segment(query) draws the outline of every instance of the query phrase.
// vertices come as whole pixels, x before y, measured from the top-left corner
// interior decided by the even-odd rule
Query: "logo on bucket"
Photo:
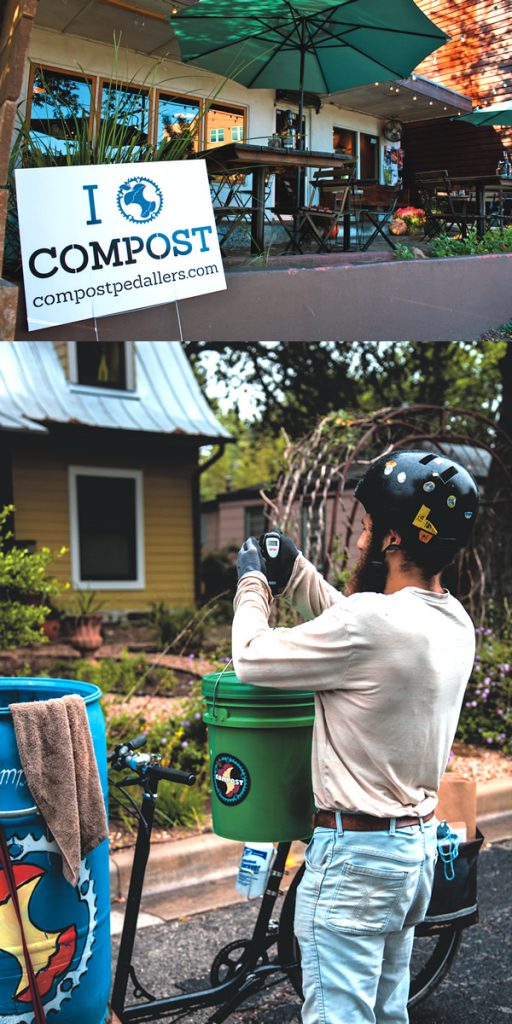
[[[213,784],[216,795],[224,805],[236,805],[242,802],[249,793],[250,785],[250,776],[246,767],[239,759],[230,754],[223,753],[216,756],[212,770]]]

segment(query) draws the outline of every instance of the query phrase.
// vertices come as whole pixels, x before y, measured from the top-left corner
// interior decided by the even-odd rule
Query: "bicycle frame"
[[[213,1024],[221,1024],[249,996],[261,988],[268,975],[280,973],[286,978],[288,969],[297,965],[274,962],[258,965],[258,959],[266,952],[272,911],[277,897],[291,843],[280,843],[252,936],[248,942],[247,955],[234,977],[216,986],[190,993],[155,999],[138,981],[132,962],[133,951],[146,867],[149,855],[158,784],[163,770],[150,766],[142,779],[138,776],[125,780],[121,786],[141,784],[144,790],[125,913],[112,994],[111,1006],[123,1024],[134,1024],[157,1020],[173,1012],[212,1006],[219,1008],[209,1020]],[[125,1005],[129,980],[133,983],[135,996],[144,996],[144,1001]]]

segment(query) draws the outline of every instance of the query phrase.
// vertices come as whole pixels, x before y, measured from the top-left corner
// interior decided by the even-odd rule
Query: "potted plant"
[[[82,655],[93,652],[99,648],[103,642],[101,630],[103,619],[101,612],[104,603],[97,600],[96,592],[90,590],[80,590],[76,592],[74,603],[75,614],[72,607],[68,630],[68,640]]]
[[[390,224],[390,233],[396,235],[417,233],[421,227],[422,228],[426,221],[426,215],[424,209],[408,206],[396,210]]]

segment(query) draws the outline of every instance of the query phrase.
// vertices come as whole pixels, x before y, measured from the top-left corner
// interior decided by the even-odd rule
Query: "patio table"
[[[509,197],[512,198],[512,177],[495,174],[486,175],[466,176],[450,175],[450,179],[454,188],[470,193],[474,190],[476,207],[477,234],[480,239],[485,232],[486,211],[485,210],[486,190],[495,190],[504,194],[509,191]]]
[[[332,167],[343,167],[351,158],[339,154],[317,151],[284,149],[233,142],[194,154],[194,158],[205,159],[209,176],[219,175],[252,174],[252,192],[250,209],[251,217],[251,253],[262,253],[264,246],[265,206],[265,178],[284,170]],[[344,249],[350,248],[350,227],[348,217],[344,224]],[[235,214],[239,215],[241,208],[239,203],[233,209]]]

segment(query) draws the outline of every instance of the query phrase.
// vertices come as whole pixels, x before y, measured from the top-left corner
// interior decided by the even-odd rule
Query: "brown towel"
[[[108,833],[105,807],[84,699],[76,694],[54,699],[10,704],[21,764],[32,796],[61,851],[64,876],[74,887],[77,883],[80,870],[80,860],[105,839]]]

